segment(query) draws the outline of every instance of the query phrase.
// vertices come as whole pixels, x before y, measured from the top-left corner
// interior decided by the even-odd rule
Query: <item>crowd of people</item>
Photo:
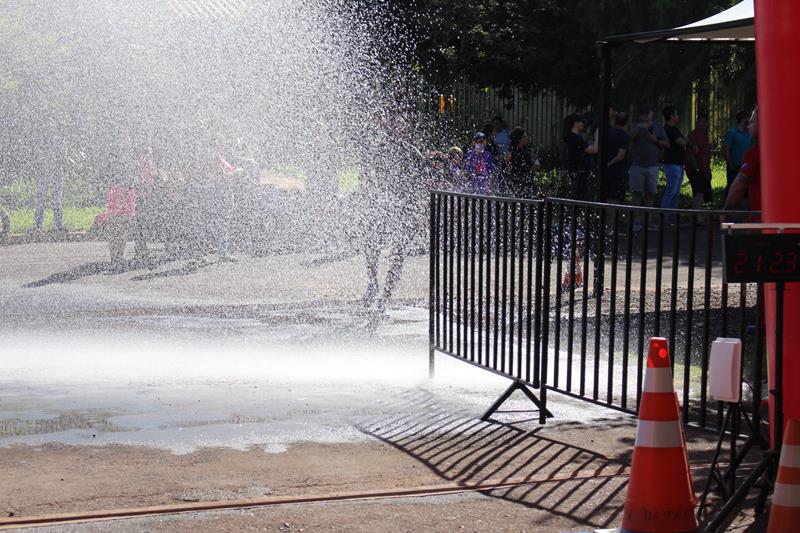
[[[405,258],[413,249],[414,237],[424,232],[428,190],[450,187],[457,192],[525,198],[541,194],[536,171],[542,166],[525,130],[518,126],[510,130],[498,115],[485,128],[474,133],[465,151],[455,145],[444,152],[423,152],[408,142],[407,124],[388,128],[383,138],[371,143],[365,158],[373,163],[360,169],[360,186],[350,199],[341,201],[345,211],[355,213],[348,238],[365,257],[368,281],[363,303],[381,313],[399,280]],[[218,261],[236,261],[231,240],[232,226],[247,226],[242,233],[255,235],[254,221],[235,220],[236,216],[269,212],[270,206],[242,205],[261,194],[257,169],[247,172],[239,158],[230,156],[238,151],[220,140],[208,144],[206,151],[181,163],[189,179],[164,180],[151,148],[111,159],[105,210],[95,219],[95,228],[108,240],[112,269],[123,270],[132,265],[124,259],[126,243],[134,240],[134,266],[148,265],[152,258],[148,242],[164,242],[164,258],[189,259],[191,265],[209,264],[208,255],[216,255]],[[692,187],[692,207],[699,208],[712,200],[711,144],[708,115],[698,115],[695,128],[685,136],[680,129],[677,108],[666,105],[661,114],[663,121],[655,120],[653,109],[645,105],[631,125],[627,112],[610,111],[602,164],[608,167],[596,198],[611,204],[625,204],[629,193],[631,205],[655,206],[661,171],[665,177],[660,206],[674,209],[686,174]],[[757,111],[751,117],[739,112],[736,125],[725,134],[722,149],[727,168],[726,208],[736,208],[749,195],[750,209],[758,209],[760,195],[758,190]],[[594,200],[600,138],[596,128],[587,128],[587,118],[573,113],[564,120],[563,141],[566,145],[568,190],[556,194],[582,200]],[[48,189],[54,202],[54,229],[63,231],[63,213],[60,207],[63,174],[52,170],[37,179],[35,230],[41,231]],[[378,278],[380,256],[388,257],[388,274],[380,292]],[[357,208],[346,209],[348,201]]]
[[[712,150],[714,145],[709,132],[710,123],[708,113],[698,113],[694,129],[687,134],[681,131],[679,111],[672,105],[664,106],[658,119],[653,106],[643,105],[633,121],[627,112],[610,110],[603,161],[598,161],[599,137],[597,127],[590,131],[586,115],[572,114],[564,119],[563,140],[566,147],[566,189],[557,190],[558,195],[580,200],[597,200],[608,203],[655,207],[659,188],[659,178],[662,172],[664,177],[659,206],[663,208],[677,208],[681,189],[687,177],[692,189],[691,208],[698,209],[714,202],[712,183]],[[450,172],[449,181],[454,191],[477,194],[528,198],[542,192],[536,170],[542,167],[524,129],[516,127],[509,132],[501,116],[496,116],[489,125],[474,134],[465,154],[458,146],[451,147],[446,154]],[[745,154],[754,145],[754,136],[749,128],[750,119],[747,113],[741,112],[736,115],[736,125],[725,133],[721,151],[726,163],[727,181],[724,196],[739,174]],[[596,186],[600,163],[607,167],[600,188]]]
[[[236,262],[234,237],[243,232],[261,235],[254,226],[265,221],[257,212],[269,212],[265,205],[256,205],[268,191],[260,186],[256,175],[246,170],[239,157],[230,156],[234,150],[213,146],[194,158],[182,161],[180,171],[168,167],[168,163],[153,154],[153,148],[145,147],[137,154],[111,158],[105,173],[108,181],[104,210],[95,217],[92,229],[98,236],[108,241],[112,271],[151,264],[156,259],[148,243],[158,242],[163,244],[163,253],[159,255],[159,260],[188,259],[192,268],[209,264],[213,255],[218,262]],[[134,242],[134,260],[125,261],[125,248],[128,241]]]
[[[398,265],[389,269],[395,282],[417,225],[425,221],[424,210],[428,189],[449,187],[458,192],[524,198],[543,194],[537,171],[542,165],[526,131],[519,126],[509,130],[501,116],[496,116],[480,131],[475,132],[465,150],[455,145],[443,152],[422,152],[408,143],[407,127],[390,129],[384,142],[374,142],[373,166],[361,168],[361,203],[364,220],[354,226],[363,234],[369,234],[368,242],[369,300],[377,292],[375,243],[386,241],[400,252],[390,254]],[[106,197],[106,210],[97,217],[94,226],[108,238],[113,265],[122,265],[126,240],[135,241],[135,256],[146,263],[148,256],[147,240],[161,240],[171,256],[192,258],[202,263],[207,254],[216,254],[221,261],[234,261],[230,232],[234,214],[260,210],[236,208],[242,201],[254,198],[258,192],[250,189],[237,196],[237,189],[249,183],[258,189],[257,179],[246,179],[241,165],[228,154],[237,152],[221,142],[211,143],[206,154],[195,158],[195,168],[189,169],[192,179],[167,181],[155,178],[153,151],[147,148],[135,157],[119,158],[118,167],[109,169],[110,183]],[[700,208],[713,200],[711,161],[712,144],[707,114],[698,114],[695,128],[686,135],[680,130],[678,109],[666,105],[657,121],[652,106],[643,106],[633,122],[625,112],[610,111],[603,161],[598,161],[599,134],[581,114],[570,114],[563,122],[563,141],[566,148],[565,189],[544,192],[548,195],[611,203],[653,206],[661,189],[660,207],[675,208],[686,175],[692,187],[692,208]],[[727,168],[726,208],[740,207],[759,165],[754,145],[758,122],[743,112],[736,115],[736,125],[725,134],[722,149]],[[41,230],[48,191],[53,200],[55,230],[63,230],[62,194],[63,174],[52,165],[36,180],[35,230]],[[607,166],[600,188],[596,187],[599,163]],[[750,192],[750,208],[758,208],[758,190]],[[663,172],[665,186],[659,188],[659,176]],[[397,180],[400,174],[419,178]]]
[[[530,196],[534,178],[533,173],[541,166],[537,155],[530,143],[529,136],[523,128],[517,126],[509,132],[501,116],[497,116],[480,131],[474,133],[466,152],[461,147],[452,146],[445,152],[430,152],[429,157],[434,163],[434,168],[446,169],[446,177],[442,180],[457,192],[487,195],[499,195],[525,198]]]

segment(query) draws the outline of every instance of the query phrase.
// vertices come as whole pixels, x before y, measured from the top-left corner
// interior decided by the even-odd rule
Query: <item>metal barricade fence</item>
[[[540,313],[537,305],[542,294],[533,290],[541,285],[542,259],[541,246],[543,202],[537,201],[482,197],[464,194],[435,192],[431,194],[430,319],[431,352],[440,351],[514,380],[539,388]]]
[[[755,284],[730,286],[722,281],[720,217],[742,215],[730,212],[629,207],[558,199],[528,200],[483,197],[434,191],[431,196],[430,317],[431,366],[436,350],[539,390],[543,423],[548,390],[630,413],[638,411],[648,337],[667,336],[684,422],[703,427],[719,427],[722,423],[722,405],[709,397],[709,351],[714,337],[741,337],[753,405],[751,412],[757,423],[763,368],[759,289]]]

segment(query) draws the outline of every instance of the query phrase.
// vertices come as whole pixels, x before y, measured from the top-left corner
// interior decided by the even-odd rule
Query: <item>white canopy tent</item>
[[[627,43],[644,44],[670,43],[742,44],[755,42],[754,19],[754,0],[744,0],[730,8],[706,18],[692,23],[668,29],[612,36],[598,43],[601,52],[603,85],[601,90],[599,142],[601,155],[604,151],[611,85],[611,61],[613,48]],[[606,178],[607,170],[606,165],[599,165],[598,193],[602,190],[602,185]],[[600,160],[604,160],[602,154]]]
[[[666,39],[672,41],[755,41],[754,24],[754,11],[753,0],[745,0],[722,12],[702,20],[676,28],[680,33]]]
[[[674,28],[624,35],[612,36],[605,39],[606,43],[617,43],[632,42],[643,44],[665,41],[678,42],[717,42],[722,43],[729,42],[754,41],[754,9],[753,0],[743,0],[732,7],[719,13],[692,23]]]

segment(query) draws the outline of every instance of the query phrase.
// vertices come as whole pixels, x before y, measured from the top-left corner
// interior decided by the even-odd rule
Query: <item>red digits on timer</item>
[[[768,268],[769,274],[790,274],[796,271],[797,265],[797,252],[790,251],[786,252],[775,251],[772,255],[772,259],[769,264]]]
[[[754,274],[766,274],[779,275],[792,274],[797,272],[799,266],[800,256],[797,251],[773,251],[770,257],[766,259],[763,253],[754,252],[756,257],[751,257],[750,253],[746,251],[737,252],[735,261],[733,265],[733,272],[738,275],[746,275],[750,272]]]

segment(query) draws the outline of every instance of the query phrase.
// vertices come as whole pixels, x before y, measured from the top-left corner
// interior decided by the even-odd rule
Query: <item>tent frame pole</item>
[[[608,170],[606,152],[608,129],[614,125],[609,123],[610,99],[610,94],[612,86],[612,45],[606,41],[600,41],[597,43],[601,64],[601,86],[599,107],[598,146],[598,152],[596,157],[598,169],[597,176],[597,193],[596,198],[600,201],[605,201],[605,184],[608,178]]]

